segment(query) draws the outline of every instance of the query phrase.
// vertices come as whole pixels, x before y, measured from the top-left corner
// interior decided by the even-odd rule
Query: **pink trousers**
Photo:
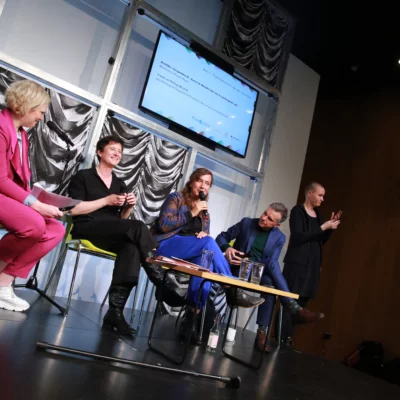
[[[15,277],[27,278],[34,265],[60,242],[64,236],[65,232],[64,226],[57,220],[43,217],[38,213],[29,207],[22,204],[15,200],[5,196],[0,195],[0,223],[8,232],[0,241],[0,260],[8,264],[2,272]]]

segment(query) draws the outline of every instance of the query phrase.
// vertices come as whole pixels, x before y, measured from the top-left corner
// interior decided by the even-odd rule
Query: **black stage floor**
[[[259,371],[249,369],[224,357],[220,351],[213,355],[207,354],[204,347],[192,347],[182,368],[217,375],[241,376],[242,384],[239,390],[226,388],[223,383],[194,377],[183,376],[116,363],[109,363],[84,357],[36,349],[36,341],[41,341],[91,352],[164,366],[174,366],[147,349],[147,338],[152,314],[147,314],[136,339],[128,339],[109,332],[101,332],[102,313],[98,310],[100,305],[73,300],[69,316],[65,319],[59,314],[58,310],[42,299],[35,301],[39,296],[29,291],[18,291],[19,295],[33,304],[26,314],[0,310],[0,398],[6,400],[91,399],[95,400],[110,399],[120,400],[137,398],[144,399],[197,399],[206,400],[229,399],[267,399],[292,400],[315,399],[321,400],[340,399],[364,400],[373,399],[400,399],[400,387],[379,380],[334,362],[326,361],[282,347],[265,356],[264,365]],[[174,318],[164,315],[159,321],[154,344],[166,350],[173,350],[178,344],[174,339]],[[252,357],[254,333],[248,331],[242,336],[238,330],[237,339],[231,350],[237,355]]]

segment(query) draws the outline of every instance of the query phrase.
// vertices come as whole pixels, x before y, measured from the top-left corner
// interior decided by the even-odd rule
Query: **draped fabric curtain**
[[[186,150],[166,140],[161,139],[139,128],[130,125],[108,115],[102,131],[102,137],[113,133],[124,140],[124,153],[120,164],[116,167],[115,172],[128,185],[128,190],[135,193],[138,199],[134,217],[150,225],[158,215],[161,205],[169,193],[176,190],[186,156]],[[39,122],[35,127],[28,130],[28,134],[30,145],[29,153],[32,175],[32,184],[37,182],[48,191],[61,190],[61,194],[66,194],[66,189],[71,177],[76,173],[83,158],[83,153],[87,142],[88,134],[96,109],[48,88],[51,99],[51,103],[43,121]],[[19,75],[0,67],[0,108],[5,108],[5,91],[13,82],[24,78]],[[70,138],[74,145],[71,149],[68,167],[60,188],[60,184],[67,158],[67,146],[54,131],[50,130],[46,125],[47,121],[51,121]]]
[[[51,89],[47,89],[51,98],[51,102],[43,120],[38,123],[35,127],[27,130],[30,145],[29,153],[32,175],[32,184],[37,182],[48,191],[55,191],[60,190],[60,194],[64,194],[70,179],[77,171],[82,160],[90,126],[96,109],[77,100],[59,93]],[[12,82],[26,78],[0,67],[0,108],[5,108],[5,91]],[[68,157],[67,146],[58,136],[55,132],[49,129],[45,123],[52,120],[71,140],[74,144],[70,152],[70,159],[64,177],[63,172]]]
[[[223,52],[244,67],[253,72],[273,86],[280,89],[285,71],[292,38],[293,26],[292,20],[275,6],[265,0],[235,0],[233,5],[229,24],[227,30],[223,48]]]
[[[165,140],[157,137],[137,127],[128,124],[108,115],[102,133],[102,137],[112,134],[124,140],[124,150],[121,162],[115,169],[115,173],[127,184],[129,191],[135,193],[137,200],[137,206],[133,212],[135,217],[150,225],[158,215],[162,204],[170,192],[176,191],[186,156],[187,150]]]

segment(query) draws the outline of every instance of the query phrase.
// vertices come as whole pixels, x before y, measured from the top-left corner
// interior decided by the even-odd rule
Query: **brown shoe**
[[[266,330],[262,329],[258,329],[257,331],[257,335],[255,339],[254,346],[254,348],[258,351],[262,352],[264,350],[265,342],[267,339]],[[271,351],[271,347],[267,344],[265,348],[265,352],[269,352]]]
[[[305,308],[301,307],[297,313],[293,315],[292,314],[292,319],[295,323],[300,324],[305,324],[315,322],[323,318],[324,318],[324,314],[319,312],[313,312]]]

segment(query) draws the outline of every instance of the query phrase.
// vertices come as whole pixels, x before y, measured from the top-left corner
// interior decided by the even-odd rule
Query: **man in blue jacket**
[[[232,268],[234,274],[238,272],[238,267],[244,257],[259,262],[265,265],[260,285],[273,286],[277,289],[290,292],[288,286],[280,268],[278,259],[285,242],[285,236],[279,229],[280,224],[287,219],[288,209],[281,203],[272,203],[259,219],[244,218],[239,222],[217,236],[216,240]],[[266,338],[267,329],[273,309],[274,296],[265,296],[265,302],[258,308],[257,321],[258,328],[256,340],[254,345],[256,349],[262,351]],[[325,316],[321,313],[315,313],[303,308],[293,299],[286,297],[280,297],[281,302],[297,322],[307,323],[317,321]],[[233,246],[229,245],[232,240],[235,240]]]

